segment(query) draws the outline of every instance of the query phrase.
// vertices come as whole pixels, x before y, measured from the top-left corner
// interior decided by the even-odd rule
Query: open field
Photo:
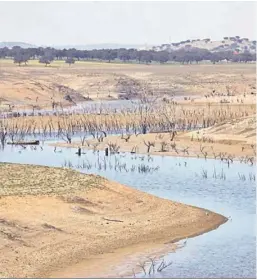
[[[61,269],[89,259],[95,255],[111,252],[116,249],[142,243],[148,245],[148,249],[152,245],[181,239],[199,234],[215,228],[226,221],[224,217],[206,210],[158,198],[153,196],[93,175],[83,175],[75,171],[56,168],[14,164],[0,164],[1,197],[0,202],[0,245],[1,277],[50,277],[55,273],[64,278],[65,274],[60,273]],[[105,269],[100,262],[95,272]]]
[[[255,86],[255,64],[231,64],[209,65],[152,65],[82,62],[78,62],[70,67],[62,61],[56,61],[50,66],[46,67],[40,64],[36,61],[29,61],[27,66],[17,66],[10,60],[0,60],[0,95],[2,107],[6,109],[13,108],[11,110],[29,108],[51,108],[53,102],[67,106],[76,103],[89,100],[109,100],[122,98],[125,96],[135,98],[146,84],[150,87],[151,91],[167,97],[181,95],[189,97],[196,102],[219,102],[223,100],[235,103],[254,103],[256,91]],[[73,102],[68,101],[63,98],[68,95],[72,98]]]

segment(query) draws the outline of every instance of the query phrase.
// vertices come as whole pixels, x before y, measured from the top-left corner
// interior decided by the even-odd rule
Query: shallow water
[[[161,272],[146,277],[165,278],[252,278],[256,278],[255,219],[255,198],[256,192],[255,182],[248,176],[255,173],[255,167],[235,162],[229,166],[218,161],[201,159],[164,157],[160,156],[134,155],[123,153],[106,158],[103,152],[95,153],[87,151],[80,158],[75,154],[76,150],[69,148],[57,148],[58,152],[54,153],[54,147],[44,145],[42,152],[38,146],[36,151],[27,146],[26,151],[19,147],[6,146],[5,150],[0,152],[0,161],[7,162],[60,166],[69,165],[85,173],[94,173],[130,186],[157,196],[208,209],[231,218],[228,222],[217,229],[197,237],[188,239],[186,246],[175,252],[164,257],[166,262],[173,261],[172,265]],[[239,180],[239,174],[247,176],[245,181]],[[203,178],[202,171],[207,171],[207,179]],[[213,178],[214,167],[218,178]],[[140,277],[144,277],[143,273],[138,275]],[[84,169],[79,168],[84,165]]]
[[[102,111],[117,111],[122,110],[131,109],[135,108],[135,104],[136,104],[140,103],[139,102],[138,98],[133,100],[107,100],[101,101],[101,100],[81,102],[71,106],[60,109],[49,110],[45,109],[20,109],[13,111],[13,113],[17,113],[24,114],[22,113],[37,115],[54,115],[54,114],[59,112],[60,113],[64,112],[67,113],[75,113],[92,112],[99,113]],[[173,101],[178,101],[188,97],[187,95],[178,95],[173,97]],[[0,114],[0,117],[6,116],[10,116],[13,114],[9,113],[3,113],[5,114]],[[194,98],[198,98],[202,96],[196,95],[195,94]]]
[[[19,113],[21,114],[25,113],[28,114],[32,114],[36,116],[39,115],[53,115],[56,113],[62,113],[64,112],[68,114],[74,113],[78,114],[84,112],[99,113],[102,111],[109,111],[107,112],[131,109],[135,108],[135,104],[139,103],[139,99],[129,100],[119,99],[117,100],[98,100],[81,102],[71,106],[60,109],[53,109],[55,110],[45,109],[20,109],[7,113],[0,114],[0,117],[12,116],[12,113]],[[184,98],[188,98],[188,95],[181,94],[181,95],[172,96],[174,101],[184,100]],[[193,95],[193,99],[202,97],[199,95]]]

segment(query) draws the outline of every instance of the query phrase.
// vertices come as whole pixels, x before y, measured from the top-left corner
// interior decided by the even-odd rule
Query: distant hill
[[[147,46],[135,44],[117,44],[113,43],[97,44],[74,45],[49,45],[39,46],[23,42],[0,42],[0,48],[2,48],[6,47],[11,49],[11,48],[15,46],[19,46],[23,48],[28,48],[47,47],[52,47],[58,49],[67,49],[74,48],[78,50],[84,50],[103,49],[115,49],[124,48],[128,49],[132,48],[139,49],[143,49],[147,48],[148,49],[152,47],[153,46]]]
[[[23,48],[51,47],[58,49],[67,49],[74,48],[78,50],[108,49],[115,49],[124,48],[128,49],[133,48],[139,50],[171,51],[174,50],[195,48],[206,49],[211,52],[224,51],[235,51],[239,53],[246,51],[248,51],[252,53],[256,53],[256,41],[245,38],[241,38],[238,36],[233,37],[225,37],[221,40],[217,41],[213,41],[209,38],[204,39],[188,40],[183,41],[175,43],[164,44],[157,46],[146,45],[132,44],[117,44],[113,43],[97,44],[73,45],[49,45],[39,46],[23,42],[0,42],[0,48],[6,47],[11,48],[14,46],[19,46]]]
[[[225,51],[235,51],[239,53],[241,53],[245,51],[248,51],[252,53],[256,53],[256,41],[252,41],[247,38],[241,38],[238,36],[234,36],[236,37],[224,37],[223,40],[217,41],[212,41],[211,39],[207,38],[205,39],[189,40],[178,42],[177,43],[163,44],[159,46],[155,46],[151,49],[157,51],[169,51],[181,49],[200,48],[209,50],[210,52]]]
[[[144,45],[132,44],[121,44],[109,43],[105,43],[103,44],[94,44],[76,45],[55,45],[51,46],[57,49],[67,49],[74,48],[78,50],[85,50],[102,49],[115,49],[124,48],[128,49],[132,48],[136,49],[145,48],[145,46]]]
[[[37,47],[36,45],[28,44],[30,43],[18,42],[0,42],[0,48],[5,48],[3,47],[11,48],[15,46],[19,46],[23,48],[30,48]]]

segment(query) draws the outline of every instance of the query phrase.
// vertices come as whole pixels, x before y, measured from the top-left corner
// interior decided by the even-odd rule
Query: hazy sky
[[[158,44],[189,39],[206,38],[217,40],[225,36],[238,36],[256,39],[256,2],[172,2],[163,2],[159,1],[153,2],[132,2],[127,1],[113,2],[71,2],[45,2],[0,2],[0,41],[19,41],[42,45],[83,44],[108,43],[143,44]]]

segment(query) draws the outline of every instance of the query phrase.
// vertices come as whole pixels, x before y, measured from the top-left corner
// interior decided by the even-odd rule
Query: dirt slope
[[[68,275],[61,269],[67,268],[101,254],[109,253],[116,249],[142,243],[146,244],[150,247],[158,242],[166,242],[200,234],[215,228],[227,220],[223,216],[201,209],[158,198],[114,182],[108,181],[100,177],[84,175],[74,171],[57,168],[12,164],[0,164],[0,261],[1,265],[0,276],[9,278],[18,277],[52,277],[57,271],[60,278]],[[111,266],[105,262],[105,268],[100,261],[94,275]],[[84,277],[87,277],[86,269],[84,265]]]

